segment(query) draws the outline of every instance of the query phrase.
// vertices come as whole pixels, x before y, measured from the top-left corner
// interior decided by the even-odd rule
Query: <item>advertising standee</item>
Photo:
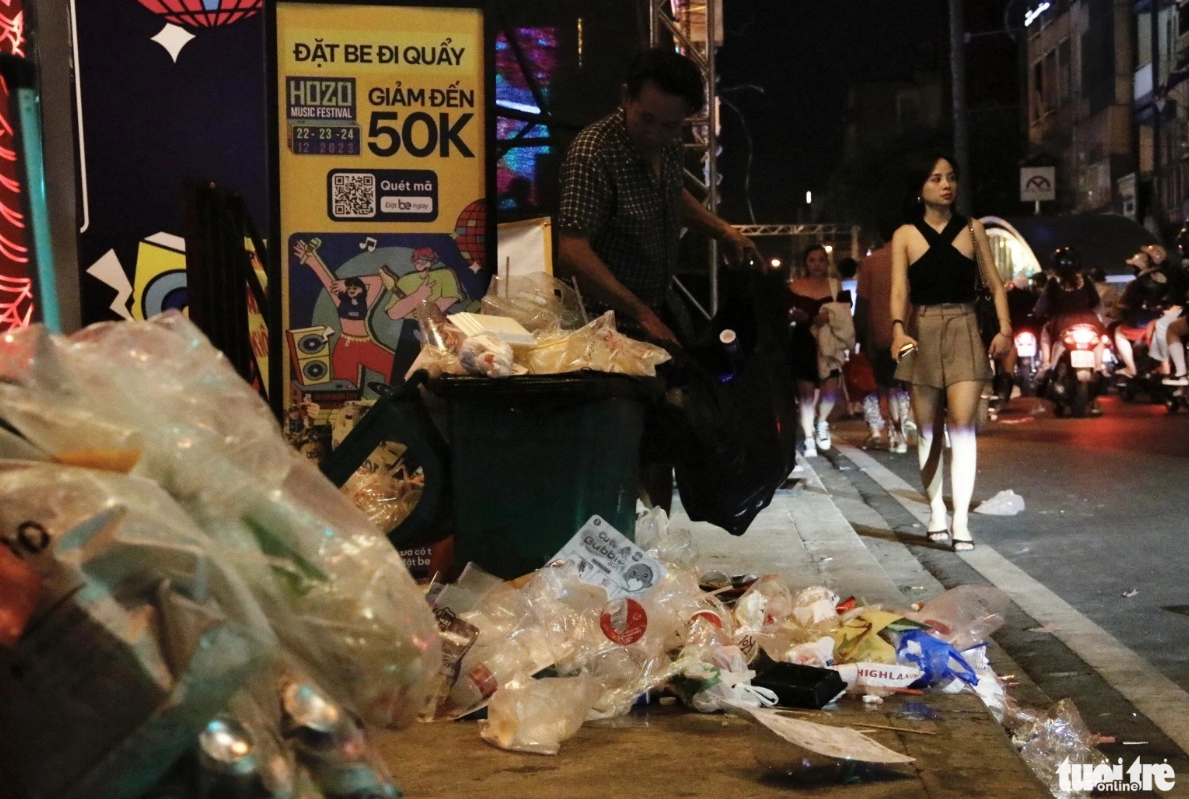
[[[481,8],[447,8],[289,1],[276,3],[275,18],[277,177],[273,192],[280,209],[276,232],[285,346],[281,375],[285,405],[318,409],[317,430],[346,402],[372,396],[371,383],[399,381],[419,350],[415,312],[427,301],[447,312],[475,309],[486,288],[489,246],[487,238],[489,111],[485,21]]]

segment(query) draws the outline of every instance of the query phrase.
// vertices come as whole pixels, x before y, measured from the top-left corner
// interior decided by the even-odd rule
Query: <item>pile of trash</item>
[[[470,564],[457,581],[431,594],[445,652],[435,700],[422,718],[429,722],[487,715],[480,734],[490,744],[513,751],[552,754],[586,722],[624,715],[647,695],[669,694],[692,710],[704,713],[723,711],[750,718],[799,752],[815,737],[837,744],[844,727],[817,736],[813,722],[782,717],[770,707],[829,708],[845,694],[872,705],[895,693],[974,692],[1009,729],[1024,758],[1045,782],[1054,781],[1060,761],[1095,762],[1094,739],[1067,700],[1046,714],[1016,706],[985,654],[989,636],[1003,624],[1008,599],[993,587],[959,586],[909,610],[842,600],[823,585],[794,590],[777,575],[731,577],[697,570],[697,555],[688,531],[670,527],[663,511],[653,510],[639,516],[634,544],[595,516],[548,566],[518,581],[504,582]],[[848,757],[886,764],[912,760],[876,744]],[[770,746],[756,746],[756,758],[779,771]],[[873,743],[859,734],[854,744]],[[829,761],[825,749],[810,749]],[[793,758],[799,770],[808,760]]]
[[[399,796],[397,786],[368,746],[368,727],[399,727],[414,720],[427,700],[441,659],[437,624],[395,550],[367,519],[285,440],[270,410],[185,317],[170,312],[149,322],[96,325],[66,339],[37,328],[5,334],[0,350],[0,641],[0,766],[21,796],[42,798],[131,799],[144,796],[363,797]]]
[[[617,331],[613,311],[589,321],[575,289],[545,273],[507,279],[495,277],[482,304],[482,314],[458,314],[447,318],[436,305],[427,302],[417,313],[423,348],[405,377],[424,369],[432,378],[444,374],[469,374],[490,377],[553,374],[590,370],[639,376],[656,376],[656,367],[671,358],[664,349],[632,339]]]

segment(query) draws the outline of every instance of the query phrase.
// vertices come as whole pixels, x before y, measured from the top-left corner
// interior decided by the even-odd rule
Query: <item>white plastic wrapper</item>
[[[998,516],[1012,516],[1017,515],[1025,510],[1025,503],[1022,497],[1010,489],[1001,491],[989,499],[981,503],[974,508],[975,513]]]

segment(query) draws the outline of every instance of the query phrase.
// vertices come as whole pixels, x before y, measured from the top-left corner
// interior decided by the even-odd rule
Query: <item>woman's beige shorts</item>
[[[986,348],[982,343],[973,306],[968,304],[945,304],[919,307],[914,313],[908,326],[908,333],[919,343],[916,350],[900,359],[895,374],[896,379],[912,384],[944,389],[953,384],[966,381],[991,381],[992,375]]]

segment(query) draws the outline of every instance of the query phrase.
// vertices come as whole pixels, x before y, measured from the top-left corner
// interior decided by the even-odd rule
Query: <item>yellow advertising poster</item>
[[[283,378],[285,405],[330,408],[371,395],[369,383],[399,381],[419,351],[415,311],[428,301],[447,313],[476,308],[487,284],[487,84],[483,12],[479,9],[305,2],[276,2],[279,221],[284,341]]]

